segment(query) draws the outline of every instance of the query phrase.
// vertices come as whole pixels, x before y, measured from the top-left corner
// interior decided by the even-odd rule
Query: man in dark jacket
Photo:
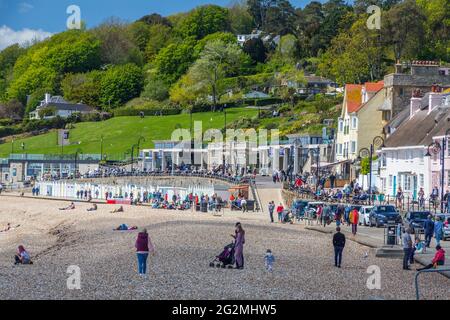
[[[336,227],[336,232],[333,237],[333,243],[335,255],[335,266],[339,268],[341,267],[342,257],[342,253],[345,246],[345,235],[340,232],[341,231],[340,227]]]
[[[427,247],[428,247],[429,249],[434,230],[434,223],[431,216],[430,214],[424,224],[425,242]]]

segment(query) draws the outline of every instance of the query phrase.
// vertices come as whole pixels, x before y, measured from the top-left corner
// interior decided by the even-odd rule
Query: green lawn
[[[70,130],[70,134],[69,139],[72,145],[64,147],[63,151],[57,144],[57,131],[52,131],[46,134],[14,141],[14,146],[13,153],[44,154],[60,154],[62,151],[64,154],[75,153],[77,149],[81,149],[84,154],[100,154],[100,136],[104,135],[103,152],[114,158],[121,157],[126,150],[130,149],[133,144],[137,143],[140,136],[144,137],[147,141],[141,143],[141,148],[148,148],[153,147],[153,140],[170,140],[172,131],[178,127],[190,129],[190,114],[179,114],[181,115],[163,116],[148,116],[143,119],[139,117],[116,117],[106,121],[100,122],[87,122],[75,124],[75,128]],[[192,114],[193,121],[202,121],[203,130],[211,128],[222,129],[224,124],[224,114],[221,112],[204,112]],[[227,123],[231,123],[232,121],[244,116],[255,116],[258,111],[254,109],[236,108],[231,108],[227,110]],[[11,142],[0,145],[0,156],[6,157],[11,153],[12,147]],[[21,151],[21,142],[25,142],[25,150]]]

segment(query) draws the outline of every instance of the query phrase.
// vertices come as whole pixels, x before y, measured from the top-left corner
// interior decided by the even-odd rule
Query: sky
[[[22,43],[36,38],[42,39],[52,34],[66,30],[66,22],[70,14],[66,13],[68,6],[75,5],[80,7],[82,21],[86,22],[88,28],[94,27],[110,17],[118,17],[126,21],[133,21],[147,14],[156,12],[164,16],[189,10],[199,5],[212,3],[224,6],[229,5],[234,0],[115,0],[0,0],[0,50],[16,42]],[[290,0],[294,7],[303,7],[313,0]],[[325,0],[318,0],[325,3]]]

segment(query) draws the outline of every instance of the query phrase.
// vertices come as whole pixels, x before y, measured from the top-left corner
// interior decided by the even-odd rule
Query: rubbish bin
[[[209,205],[205,202],[203,203],[201,203],[201,212],[208,212],[208,208],[207,205]]]
[[[250,211],[254,211],[255,209],[255,201],[253,200],[247,200],[247,210]]]
[[[397,243],[397,225],[395,224],[388,224],[386,227],[386,240],[385,240],[387,245],[396,245]]]
[[[196,204],[195,207],[195,211],[200,211],[200,204]]]

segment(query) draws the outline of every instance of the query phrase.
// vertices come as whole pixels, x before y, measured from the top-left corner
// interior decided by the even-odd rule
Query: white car
[[[372,210],[373,206],[362,206],[359,211],[359,225],[369,226],[370,225],[369,218],[370,211]]]

